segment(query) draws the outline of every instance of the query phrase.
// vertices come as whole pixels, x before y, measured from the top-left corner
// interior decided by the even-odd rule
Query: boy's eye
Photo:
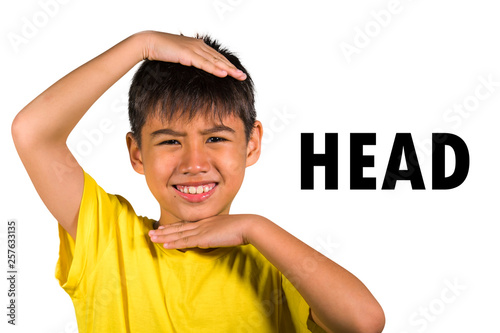
[[[220,137],[210,137],[207,141],[207,143],[211,143],[220,142],[227,141],[227,139]]]
[[[173,145],[178,144],[180,143],[176,140],[172,139],[173,140],[166,140],[159,143],[159,145]]]

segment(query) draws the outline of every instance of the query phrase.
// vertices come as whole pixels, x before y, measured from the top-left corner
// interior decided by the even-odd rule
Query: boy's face
[[[260,146],[262,134],[262,125],[257,121],[248,144],[245,135],[244,124],[239,117],[226,117],[220,121],[199,116],[191,120],[184,118],[168,122],[152,116],[146,122],[141,133],[142,142],[140,150],[131,134],[127,134],[127,142],[133,167],[138,172],[145,175],[148,186],[161,207],[160,225],[182,221],[194,221],[220,214],[228,214],[230,206],[242,183],[246,167],[255,163],[260,155]]]

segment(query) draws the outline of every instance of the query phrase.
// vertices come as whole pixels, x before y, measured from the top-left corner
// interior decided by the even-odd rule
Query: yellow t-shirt
[[[145,217],[137,216],[129,203],[122,197],[107,193],[85,172],[85,182],[78,220],[77,237],[76,243],[63,228],[59,227],[60,251],[56,271],[56,276],[64,290],[70,295],[74,305],[80,333],[89,332],[177,332],[182,333],[197,332],[274,332],[323,332],[309,317],[309,307],[290,282],[251,245],[216,249],[206,253],[191,251],[166,250],[160,244],[152,243],[147,233],[153,226],[154,221]]]

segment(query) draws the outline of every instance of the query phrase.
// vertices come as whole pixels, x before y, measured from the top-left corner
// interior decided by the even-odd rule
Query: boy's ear
[[[253,129],[249,141],[247,145],[247,154],[246,167],[250,166],[256,163],[260,156],[261,150],[261,145],[263,133],[263,127],[260,121],[255,121]]]
[[[144,174],[144,168],[142,160],[142,155],[139,147],[136,140],[135,139],[131,132],[128,132],[126,136],[127,145],[130,159],[133,169],[140,174]]]

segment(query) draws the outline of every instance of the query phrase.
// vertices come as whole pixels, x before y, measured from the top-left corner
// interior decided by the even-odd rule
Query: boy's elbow
[[[365,333],[379,333],[383,331],[385,324],[385,315],[381,306],[377,303],[369,312],[364,315],[362,319],[360,319],[358,323],[357,328],[354,332]]]
[[[338,332],[361,333],[379,333],[383,331],[385,324],[385,317],[384,313],[382,309],[378,303],[376,303],[370,309],[366,309],[356,312],[353,317],[351,317],[349,321],[343,323],[342,328],[327,330],[327,332]]]
[[[23,132],[25,132],[22,127],[25,127],[23,118],[21,114],[17,114],[13,121],[11,125],[11,134],[14,142],[17,148],[21,143],[23,138]]]
[[[376,302],[371,309],[367,309],[354,312],[348,320],[343,322],[342,324],[330,322],[331,326],[326,325],[327,319],[322,322],[315,318],[313,313],[313,319],[328,333],[338,332],[361,333],[379,333],[383,331],[385,324],[385,315],[380,305]]]
[[[16,115],[16,116],[12,122],[11,127],[11,135],[14,143],[18,152],[28,150],[32,150],[34,145],[38,145],[43,141],[40,132],[39,126],[34,119],[30,119],[30,117],[22,112]]]

